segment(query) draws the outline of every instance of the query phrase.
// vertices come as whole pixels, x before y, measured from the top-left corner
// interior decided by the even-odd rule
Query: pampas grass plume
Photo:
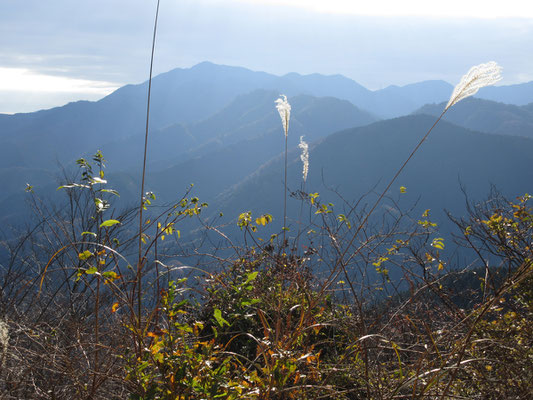
[[[287,100],[287,97],[284,95],[279,95],[282,96],[275,101],[278,112],[282,121],[284,131],[286,138],[288,134],[290,115],[291,107]]]
[[[492,61],[487,63],[477,65],[472,67],[467,74],[463,76],[459,84],[455,88],[445,109],[445,111],[460,101],[477,93],[479,89],[494,84],[502,79],[501,74],[502,68],[496,62]]]
[[[300,157],[303,164],[303,169],[302,173],[303,181],[305,182],[307,178],[309,166],[309,158],[308,143],[307,143],[303,140],[303,136],[300,136],[300,142],[298,146],[302,151]]]

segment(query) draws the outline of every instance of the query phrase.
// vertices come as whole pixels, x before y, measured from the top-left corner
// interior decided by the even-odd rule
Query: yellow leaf
[[[431,246],[441,250],[444,249],[444,239],[442,238],[436,238],[432,240]]]
[[[256,223],[259,225],[261,225],[265,226],[267,222],[267,220],[265,216],[262,216],[256,219]]]
[[[400,188],[400,193],[406,193],[407,190],[406,187],[402,186]]]
[[[94,255],[93,253],[87,250],[83,251],[85,252],[79,253],[79,259],[83,261],[88,259]]]
[[[111,311],[113,312],[111,313],[115,313],[117,310],[119,306],[119,304],[120,303],[116,302],[112,305]]]

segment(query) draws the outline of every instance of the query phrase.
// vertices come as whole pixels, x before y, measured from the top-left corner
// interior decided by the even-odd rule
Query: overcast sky
[[[442,79],[455,84],[471,65],[494,60],[504,67],[504,84],[533,81],[533,0],[450,0],[444,1],[406,0],[162,0],[155,60],[155,74],[179,67],[188,67],[205,60],[221,64],[242,66],[277,74],[292,72],[306,73],[344,74],[372,90],[394,84],[400,85],[430,79]],[[125,83],[138,83],[147,79],[152,31],[156,0],[0,0],[0,112],[25,112],[59,105],[78,99],[98,99]]]

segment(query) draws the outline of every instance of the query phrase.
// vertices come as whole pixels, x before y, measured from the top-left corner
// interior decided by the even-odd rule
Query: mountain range
[[[468,128],[485,132],[533,138],[533,103],[521,106],[513,104],[506,104],[489,100],[474,98],[467,98],[456,105],[449,110],[443,119]],[[415,111],[415,113],[439,116],[447,103],[440,104],[428,104]]]
[[[478,201],[486,198],[493,186],[510,198],[533,191],[533,140],[516,136],[490,134],[474,131],[446,122],[441,122],[433,131],[399,177],[389,193],[390,197],[405,210],[415,205],[413,216],[419,218],[425,209],[432,209],[435,221],[442,225],[449,224],[444,209],[456,215],[464,215],[466,199],[463,188],[469,199]],[[331,202],[342,208],[363,198],[363,202],[371,206],[416,145],[435,121],[436,117],[420,114],[381,121],[362,127],[349,129],[335,133],[315,143],[310,150],[310,162],[308,178],[304,188],[307,193],[319,192],[323,204]],[[283,209],[281,199],[283,195],[283,159],[279,156],[218,198],[223,213],[233,213],[235,219],[239,212],[252,211],[253,215],[268,213],[278,216],[278,230]],[[302,188],[301,164],[298,152],[294,151],[289,155],[288,175],[288,186],[292,192]],[[300,200],[289,199],[288,213],[293,224],[299,214]],[[384,210],[388,208],[386,200],[380,209]],[[403,185],[405,193],[399,190]]]
[[[453,87],[444,81],[427,81],[401,87],[391,86],[382,90],[372,91],[341,75],[301,75],[294,73],[278,76],[237,67],[221,66],[205,62],[188,69],[176,69],[153,78],[148,161],[147,190],[153,190],[164,202],[179,197],[191,183],[195,183],[195,194],[212,204],[213,214],[222,209],[228,216],[249,209],[278,215],[282,190],[281,157],[285,139],[274,102],[281,92],[288,96],[292,107],[289,136],[289,185],[292,191],[301,188],[298,142],[301,135],[311,146],[311,170],[304,190],[322,192],[325,199],[334,187],[346,198],[355,199],[372,189],[379,190],[391,176],[425,129],[429,128],[445,106]],[[0,145],[5,152],[0,162],[0,177],[3,183],[0,218],[4,221],[17,221],[24,212],[24,185],[29,182],[41,196],[57,199],[58,181],[64,181],[59,165],[71,176],[76,158],[90,155],[100,148],[108,160],[109,180],[122,194],[121,206],[128,206],[126,199],[136,198],[143,153],[147,82],[137,85],[128,85],[97,102],[80,101],[56,108],[27,114],[0,115]],[[459,181],[477,198],[483,198],[494,183],[511,197],[529,191],[531,163],[530,151],[533,121],[533,92],[531,83],[519,85],[485,88],[478,95],[495,100],[467,99],[454,106],[411,163],[398,182],[409,189],[401,201],[420,199],[426,208],[464,210]],[[409,117],[389,119],[412,113]]]

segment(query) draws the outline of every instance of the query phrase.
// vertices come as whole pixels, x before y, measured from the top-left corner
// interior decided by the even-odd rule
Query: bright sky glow
[[[0,67],[0,90],[13,91],[50,92],[59,92],[66,93],[70,92],[83,93],[105,96],[118,88],[118,85],[109,82],[95,81],[65,77],[40,74],[23,68],[8,68]]]
[[[533,18],[533,0],[508,0],[504,1],[498,0],[447,0],[443,1],[427,0],[366,0],[362,1],[346,0],[237,0],[246,3],[298,7],[321,13],[374,16],[420,16],[447,17],[502,18]]]
[[[206,60],[219,64],[239,66],[280,75],[290,72],[332,74],[343,74],[370,89],[380,89],[392,84],[403,85],[430,79],[441,79],[454,84],[473,65],[494,60],[505,68],[503,85],[533,81],[533,8],[533,0],[202,0],[162,1],[154,70],[156,75],[177,67],[189,67]],[[140,83],[147,79],[155,2],[143,0],[82,0],[73,5],[72,0],[45,2],[41,0],[4,1],[0,18],[0,112],[34,111],[41,108],[57,106],[76,100],[98,100],[125,83]]]

